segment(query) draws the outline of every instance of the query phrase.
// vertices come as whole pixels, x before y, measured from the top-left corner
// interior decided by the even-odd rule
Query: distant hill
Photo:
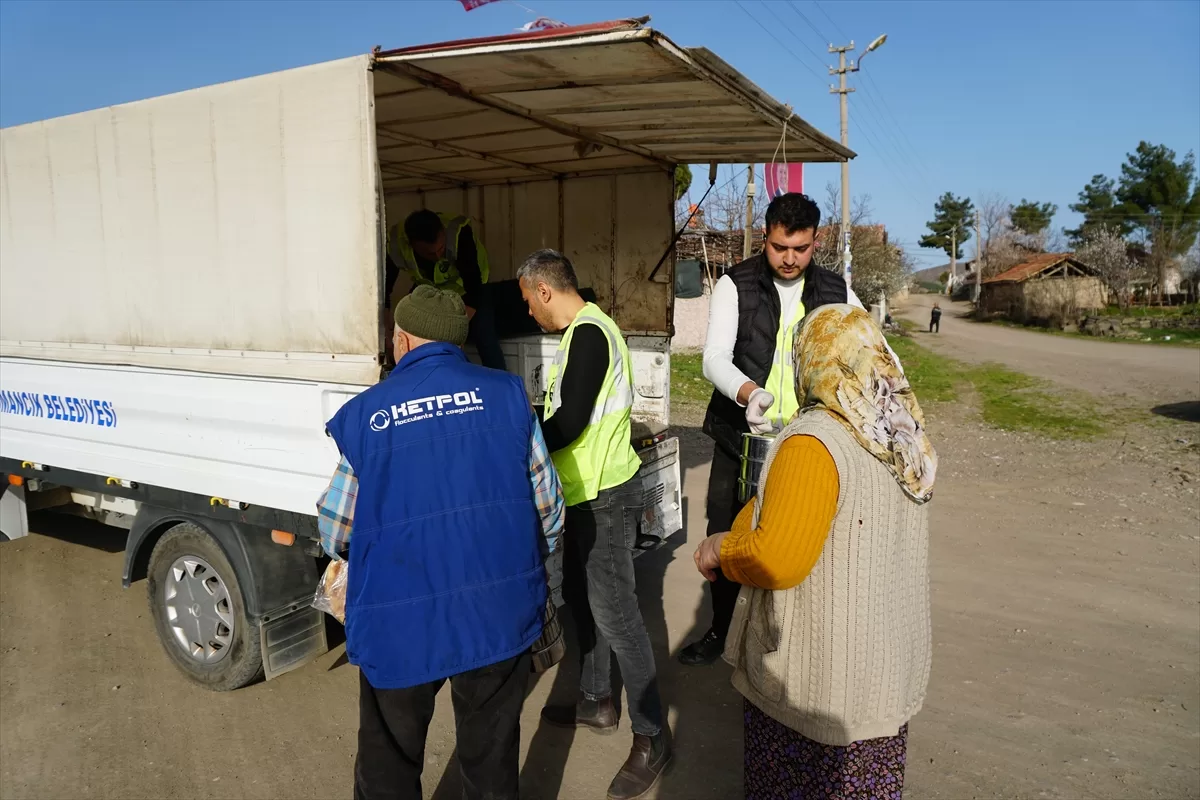
[[[911,277],[913,282],[917,283],[930,282],[936,283],[941,275],[948,271],[948,263],[943,265],[932,267],[914,272]]]

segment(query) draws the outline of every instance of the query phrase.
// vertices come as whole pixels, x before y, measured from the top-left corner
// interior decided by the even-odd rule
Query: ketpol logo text
[[[476,390],[418,398],[396,405],[392,405],[390,409],[381,409],[370,416],[369,423],[372,430],[379,432],[388,428],[438,417],[458,415],[484,410],[484,402]]]

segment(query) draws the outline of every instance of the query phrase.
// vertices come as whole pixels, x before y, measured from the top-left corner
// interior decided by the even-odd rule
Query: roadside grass
[[[1144,341],[1150,341],[1157,344],[1166,344],[1188,346],[1200,346],[1200,330],[1193,330],[1152,328],[1142,329],[1142,333],[1147,337]]]
[[[1088,439],[1104,434],[1109,428],[1108,422],[1095,399],[1085,394],[1061,389],[1046,382],[996,364],[970,365],[936,353],[903,336],[889,336],[889,343],[904,365],[905,373],[920,402],[927,406],[942,403],[968,402],[977,406],[984,423],[1000,429],[1027,432],[1053,439]],[[702,374],[702,353],[680,353],[671,356],[671,405],[692,410],[706,406],[713,387]]]
[[[677,404],[695,406],[707,405],[713,389],[712,385],[702,374],[702,353],[681,353],[671,355],[671,400],[673,405]]]
[[[1200,347],[1200,330],[1153,328],[1138,329],[1142,338],[1133,339],[1121,337],[1115,338],[1096,337],[1085,333],[1064,331],[1052,328],[1024,325],[1004,319],[994,319],[987,322],[989,324],[1057,336],[1095,341],[1164,345],[1175,347]]]
[[[1129,317],[1177,317],[1195,315],[1200,315],[1200,302],[1175,306],[1132,306],[1123,310],[1116,306],[1109,306],[1103,309],[1099,313],[1104,316]]]
[[[962,383],[962,365],[948,358],[938,355],[914,342],[911,338],[896,336],[888,338],[888,342],[902,363],[906,375],[920,402],[956,402],[959,398],[959,390]],[[910,321],[902,319],[902,324]]]
[[[905,372],[919,401],[926,404],[956,402],[969,395],[975,397],[984,422],[1000,429],[1033,433],[1056,439],[1079,439],[1097,437],[1107,431],[1107,424],[1095,400],[1081,393],[1074,393],[1054,387],[1048,383],[997,364],[969,365],[936,353],[905,337],[889,337],[889,343],[903,363]]]
[[[1106,425],[1096,403],[1089,398],[1052,387],[1047,383],[996,364],[965,367],[964,375],[973,386],[980,399],[982,417],[986,423],[1004,430],[1022,430],[1055,439],[1079,439],[1092,438],[1106,432]]]

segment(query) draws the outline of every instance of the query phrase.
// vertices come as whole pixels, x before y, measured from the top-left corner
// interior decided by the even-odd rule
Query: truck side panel
[[[134,367],[73,364],[0,358],[0,457],[188,492],[225,501],[312,515],[317,501],[339,460],[336,446],[324,433],[324,424],[359,387],[272,379],[221,376]]]
[[[0,250],[0,355],[100,363],[123,363],[211,372],[289,376],[368,384],[378,378],[380,283],[370,58],[362,56],[0,130]]]

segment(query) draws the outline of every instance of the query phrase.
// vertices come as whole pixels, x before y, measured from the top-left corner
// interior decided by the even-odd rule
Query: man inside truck
[[[477,348],[483,366],[506,371],[506,362],[497,336],[494,304],[488,284],[489,268],[487,252],[468,217],[441,213],[423,209],[411,213],[403,223],[393,226],[389,234],[387,260],[386,295],[389,299],[389,308],[395,308],[398,298],[392,297],[401,268],[409,275],[413,286],[427,285],[453,292],[463,298],[469,322],[469,341]]]
[[[396,304],[393,346],[397,365],[388,378],[349,400],[326,426],[343,456],[330,485],[317,506],[322,547],[334,559],[349,554],[346,618],[347,656],[360,670],[360,720],[354,794],[356,798],[420,798],[426,736],[439,690],[449,679],[456,721],[457,750],[465,797],[518,798],[520,719],[531,663],[530,648],[542,633],[547,594],[544,560],[555,550],[564,522],[562,489],[520,377],[470,364],[461,349],[469,327],[462,300],[455,294],[422,284]]]
[[[552,726],[613,734],[619,722],[610,676],[611,654],[615,652],[628,697],[634,740],[631,752],[608,789],[608,800],[634,800],[655,786],[672,757],[670,738],[657,685],[654,657],[636,594],[633,554],[645,494],[639,474],[641,462],[632,446],[631,414],[634,390],[631,358],[619,326],[598,307],[580,297],[577,276],[569,259],[552,249],[532,253],[516,272],[530,315],[547,332],[562,332],[561,340],[548,371],[543,433],[562,483],[566,510],[562,589],[576,623],[581,660],[580,699],[570,706],[546,706],[541,717]]]

